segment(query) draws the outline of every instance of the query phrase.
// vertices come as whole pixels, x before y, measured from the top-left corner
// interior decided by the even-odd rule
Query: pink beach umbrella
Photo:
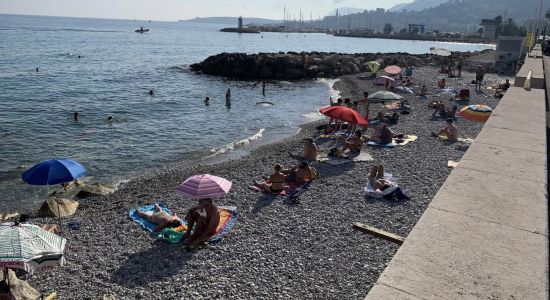
[[[202,175],[196,175],[191,177],[184,181],[181,185],[177,187],[176,192],[184,196],[194,199],[216,198],[225,196],[229,191],[232,185],[232,182],[220,177],[208,174]]]
[[[390,65],[392,66],[388,66],[383,70],[387,73],[392,74],[397,74],[401,73],[401,68],[395,65]]]

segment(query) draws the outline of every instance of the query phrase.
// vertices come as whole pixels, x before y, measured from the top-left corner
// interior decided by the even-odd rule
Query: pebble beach
[[[253,192],[248,186],[255,180],[270,174],[276,162],[290,168],[298,163],[287,151],[301,153],[304,137],[313,137],[322,154],[334,146],[334,140],[316,138],[316,125],[325,124],[327,120],[305,124],[297,135],[276,143],[259,147],[240,159],[214,164],[181,162],[167,169],[150,171],[124,185],[112,195],[81,200],[78,210],[74,216],[62,220],[62,236],[68,240],[65,251],[67,263],[48,272],[39,272],[30,279],[30,284],[45,294],[55,290],[61,299],[360,299],[364,298],[398,249],[398,245],[354,230],[351,224],[359,222],[406,237],[452,170],[447,165],[448,160],[460,161],[465,149],[432,137],[430,133],[444,126],[445,119],[433,116],[427,102],[434,100],[444,101],[447,107],[455,104],[447,98],[431,96],[424,100],[412,95],[403,95],[412,107],[412,114],[400,116],[398,124],[391,126],[393,131],[418,136],[418,140],[395,148],[364,148],[375,160],[367,162],[351,162],[335,166],[318,162],[312,163],[321,175],[294,203],[287,198]],[[169,244],[157,240],[128,218],[129,209],[163,201],[180,216],[196,202],[177,195],[174,189],[189,176],[204,173],[225,177],[234,183],[228,196],[216,201],[220,205],[237,206],[240,215],[235,228],[219,242],[190,252],[180,244]],[[383,164],[410,196],[410,201],[395,201],[365,198],[363,190],[369,170],[376,164]],[[484,104],[494,108],[499,102],[486,87],[496,85],[506,78],[495,74],[486,74],[482,93],[476,94],[470,82],[475,75],[464,71],[462,77],[446,78],[448,86],[457,89],[469,87],[473,104]],[[364,90],[371,92],[384,89],[355,75],[342,76],[334,85],[343,98],[360,99]],[[426,85],[431,91],[442,76],[436,67],[416,67],[412,76],[413,86]],[[457,125],[463,138],[475,139],[483,124],[457,118]],[[73,218],[81,221],[80,230],[69,230],[66,225]],[[371,118],[383,108],[382,104],[372,103]],[[32,219],[35,224],[57,223],[55,219]]]

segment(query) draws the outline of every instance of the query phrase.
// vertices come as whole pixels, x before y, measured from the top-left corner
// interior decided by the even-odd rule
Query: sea
[[[77,161],[87,168],[86,181],[121,184],[152,169],[163,168],[186,159],[199,163],[200,159],[244,154],[255,144],[296,134],[301,124],[321,118],[318,108],[328,105],[330,97],[339,96],[332,88],[333,80],[267,81],[265,97],[261,91],[261,83],[257,81],[237,81],[197,74],[189,70],[187,66],[222,52],[243,52],[248,53],[290,51],[318,51],[352,53],[373,52],[391,52],[428,53],[431,46],[456,51],[472,51],[495,47],[491,45],[338,37],[324,34],[280,33],[244,34],[219,32],[230,25],[172,22],[9,15],[0,14],[0,213],[37,207],[54,187],[28,186],[21,179],[21,174],[29,167],[41,161],[54,158],[69,158]],[[232,93],[231,108],[225,106],[225,92],[229,87]],[[149,32],[141,34],[134,31],[141,27],[150,28]],[[80,114],[80,122],[73,122],[74,111]],[[108,116],[114,116],[115,122],[106,122]],[[210,104],[205,106],[204,100],[208,95]],[[274,105],[259,105],[264,100]]]

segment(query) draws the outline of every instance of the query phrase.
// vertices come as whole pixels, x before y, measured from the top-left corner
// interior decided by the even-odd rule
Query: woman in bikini
[[[285,175],[282,172],[283,170],[281,165],[277,163],[274,166],[275,173],[274,173],[268,177],[264,177],[264,181],[262,182],[261,182],[254,180],[254,184],[259,187],[265,189],[265,190],[270,192],[275,193],[281,192],[284,188],[285,179]]]
[[[167,227],[177,227],[181,225],[180,219],[175,215],[177,214],[171,215],[165,211],[157,204],[155,204],[155,211],[153,212],[149,211],[145,212],[141,212],[138,210],[135,211],[136,214],[147,221],[154,224],[159,225],[155,229],[155,231],[160,231]]]

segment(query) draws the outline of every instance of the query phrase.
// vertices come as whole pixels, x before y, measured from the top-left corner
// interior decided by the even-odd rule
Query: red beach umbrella
[[[387,73],[392,74],[397,74],[401,73],[401,68],[395,65],[390,65],[392,66],[388,66],[383,70]]]
[[[364,126],[368,126],[368,121],[363,117],[356,111],[350,108],[343,106],[329,106],[323,108],[319,110],[323,115],[346,122]]]

